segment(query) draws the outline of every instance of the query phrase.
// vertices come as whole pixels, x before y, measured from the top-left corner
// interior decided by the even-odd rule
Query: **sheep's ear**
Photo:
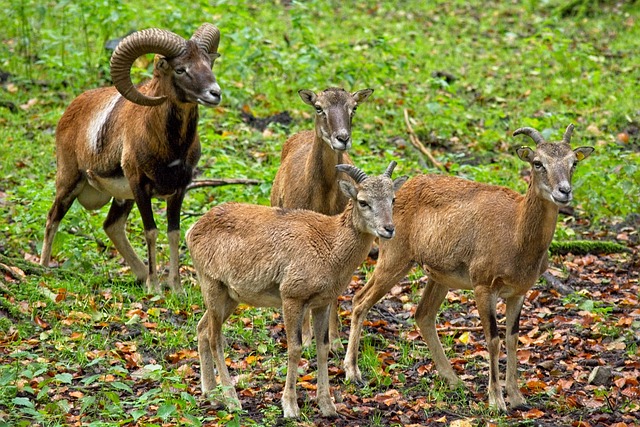
[[[304,90],[299,90],[298,93],[302,100],[307,104],[314,106],[316,98],[316,94],[312,91],[303,89]]]
[[[154,57],[154,68],[159,69],[165,71],[169,68],[169,65],[167,59],[163,56],[156,54]]]
[[[594,149],[593,147],[579,147],[575,149],[574,150],[574,154],[575,152],[578,161],[581,161],[588,157],[589,157],[589,155],[593,153]]]
[[[534,151],[529,147],[524,146],[517,149],[517,154],[520,159],[527,162],[531,163],[533,159],[534,153]]]
[[[393,180],[393,186],[394,192],[397,192],[407,180],[408,178],[408,176],[402,176]]]
[[[339,185],[341,190],[345,195],[346,196],[351,199],[356,200],[358,192],[354,184],[351,182],[343,180],[339,180]]]
[[[359,90],[359,91],[352,93],[352,95],[357,104],[364,102],[373,92],[373,89],[368,88],[368,89]]]

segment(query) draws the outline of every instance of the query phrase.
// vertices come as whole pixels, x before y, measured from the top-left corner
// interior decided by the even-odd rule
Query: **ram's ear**
[[[357,189],[353,183],[345,180],[339,180],[339,185],[341,190],[344,194],[347,197],[353,200],[356,200],[358,192]]]
[[[407,180],[408,178],[408,176],[402,176],[393,180],[393,184],[394,192],[397,192]]]
[[[169,64],[167,60],[164,56],[156,54],[154,57],[154,68],[161,70],[166,71],[170,68]]]
[[[578,161],[582,161],[595,151],[593,147],[583,146],[585,147],[579,147],[575,149],[574,150],[574,154],[575,152]]]
[[[533,159],[534,154],[534,150],[533,150],[529,147],[524,146],[517,149],[517,154],[520,159],[527,162],[531,163]]]
[[[317,97],[315,93],[314,92],[310,90],[303,89],[298,91],[298,93],[302,100],[307,104],[312,105],[310,106],[315,106],[315,101]]]
[[[360,90],[351,94],[353,96],[355,101],[359,104],[363,102],[373,93],[373,89],[366,89]]]

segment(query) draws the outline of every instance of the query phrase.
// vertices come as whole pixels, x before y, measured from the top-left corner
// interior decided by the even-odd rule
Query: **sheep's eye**
[[[356,113],[357,107],[358,106],[354,106],[351,113],[352,115]]]
[[[542,162],[538,161],[534,161],[533,163],[533,167],[537,170],[542,171],[540,170],[544,170],[544,166],[543,166]]]
[[[175,70],[176,74],[179,74],[180,75],[185,73],[186,71],[186,69],[184,68],[178,68]]]
[[[324,110],[320,107],[315,107],[317,114],[321,115],[322,114],[324,113]]]
[[[366,201],[360,200],[358,202],[360,207],[365,208],[369,207],[368,203]]]

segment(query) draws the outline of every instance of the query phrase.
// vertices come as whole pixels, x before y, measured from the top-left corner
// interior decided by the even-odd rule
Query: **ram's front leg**
[[[331,398],[328,374],[328,358],[330,345],[329,326],[329,320],[330,306],[315,309],[312,311],[314,332],[316,338],[317,356],[317,402],[323,416],[328,417],[332,417],[337,416],[336,408]]]
[[[180,280],[179,248],[181,235],[180,232],[180,218],[181,208],[186,190],[185,188],[179,190],[167,199],[167,212],[168,236],[170,255],[170,267],[168,280],[168,284],[174,292],[180,293],[184,293]]]
[[[287,339],[288,355],[288,361],[286,381],[281,401],[282,402],[283,414],[285,418],[300,417],[300,410],[297,401],[296,385],[298,364],[301,358],[302,348],[302,327],[305,309],[304,305],[297,300],[283,299],[283,312]]]
[[[507,326],[506,339],[507,359],[506,382],[506,389],[508,398],[512,408],[527,408],[526,400],[520,391],[518,384],[517,365],[518,367],[517,350],[520,315],[525,296],[516,296],[506,299],[506,318]]]
[[[135,201],[140,213],[143,222],[145,238],[147,247],[148,263],[148,273],[146,285],[148,293],[161,293],[161,289],[158,281],[157,270],[156,249],[157,237],[158,233],[156,224],[153,215],[150,192],[141,183],[135,183],[130,180],[130,184],[133,191]]]
[[[487,343],[489,355],[489,380],[488,389],[489,405],[503,412],[506,412],[506,405],[503,396],[502,387],[499,381],[499,368],[500,340],[497,323],[496,310],[497,296],[491,290],[491,285],[477,285],[474,290],[474,295],[476,299],[476,304]]]

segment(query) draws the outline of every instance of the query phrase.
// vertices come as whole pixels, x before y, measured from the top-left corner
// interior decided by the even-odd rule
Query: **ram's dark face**
[[[221,101],[221,91],[214,74],[212,70],[213,63],[218,55],[216,54],[210,54],[200,49],[196,43],[190,40],[186,44],[186,52],[178,57],[170,59],[162,58],[156,63],[156,69],[160,71],[166,75],[170,75],[174,93],[179,101],[186,103],[194,103],[209,107],[218,105]]]

